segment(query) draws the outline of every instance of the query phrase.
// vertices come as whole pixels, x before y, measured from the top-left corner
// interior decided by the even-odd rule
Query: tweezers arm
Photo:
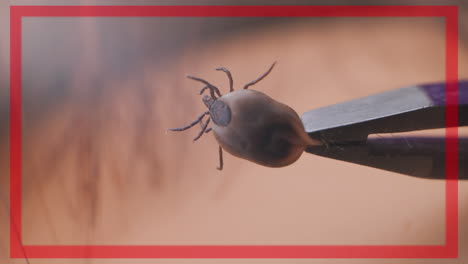
[[[369,134],[402,132],[446,127],[445,116],[446,102],[445,83],[436,83],[409,87],[391,91],[317,109],[304,113],[302,119],[307,133],[313,138],[331,143],[338,142],[364,142]],[[458,85],[459,111],[459,126],[468,126],[468,81],[459,81]]]
[[[342,146],[332,145],[327,148],[319,147],[310,147],[307,152],[317,155],[353,163],[417,177],[431,179],[446,179],[446,165],[445,138],[401,137],[393,137],[391,138],[370,138],[366,144],[361,144],[346,146]],[[459,146],[458,165],[459,163],[458,178],[464,180],[468,180],[468,138],[458,138]]]

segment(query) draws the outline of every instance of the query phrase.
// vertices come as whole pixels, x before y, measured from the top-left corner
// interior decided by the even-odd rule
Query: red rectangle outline
[[[10,6],[10,13],[10,185],[10,257],[15,258],[458,258],[458,131],[456,126],[458,122],[458,6],[452,6]],[[48,245],[23,245],[21,239],[21,93],[21,65],[22,17],[126,17],[130,16],[141,17],[155,16],[174,17],[190,16],[195,17],[272,17],[309,16],[330,17],[334,16],[359,17],[445,17],[446,56],[445,67],[447,109],[446,114],[446,196],[446,230],[445,245],[318,245],[302,246],[260,245],[235,245],[231,246],[213,245],[161,245],[157,246],[139,245],[134,246],[118,245],[72,245],[68,246]]]

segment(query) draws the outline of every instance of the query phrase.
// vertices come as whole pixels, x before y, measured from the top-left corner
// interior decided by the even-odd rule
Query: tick
[[[204,95],[202,100],[208,110],[202,114],[194,121],[185,127],[168,129],[172,131],[184,131],[200,123],[201,130],[193,140],[198,140],[203,135],[212,131],[219,145],[219,170],[223,170],[223,149],[233,155],[267,167],[281,167],[289,165],[296,161],[308,146],[321,145],[321,142],[311,139],[306,133],[302,122],[298,115],[291,107],[276,101],[264,93],[249,89],[248,88],[264,79],[274,69],[275,61],[266,72],[256,79],[244,85],[243,89],[234,91],[232,73],[224,67],[217,68],[216,71],[223,71],[228,77],[230,89],[228,94],[222,95],[217,87],[203,79],[190,75],[186,77],[205,84],[198,94],[202,95],[205,91],[209,91],[209,95]]]

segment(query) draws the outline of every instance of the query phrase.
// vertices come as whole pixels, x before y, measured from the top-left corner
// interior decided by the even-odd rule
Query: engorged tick
[[[229,80],[230,92],[222,96],[217,87],[205,80],[191,76],[186,77],[201,82],[206,85],[200,90],[200,95],[208,89],[211,95],[204,95],[203,102],[208,109],[194,121],[185,127],[168,129],[172,131],[184,131],[200,123],[201,130],[194,139],[195,142],[205,133],[212,131],[219,145],[219,170],[223,169],[223,158],[222,153],[223,149],[235,156],[269,167],[279,167],[286,166],[296,161],[308,146],[321,145],[321,142],[311,139],[304,130],[303,124],[296,112],[287,105],[280,103],[263,93],[248,88],[265,78],[275,66],[276,61],[266,72],[253,81],[246,84],[242,90],[234,91],[232,75],[226,68],[221,67],[216,70],[225,72]],[[203,120],[206,115],[210,115],[204,123]],[[208,129],[211,119],[213,123]]]

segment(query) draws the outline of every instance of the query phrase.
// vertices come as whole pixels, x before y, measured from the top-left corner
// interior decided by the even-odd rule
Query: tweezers
[[[433,129],[446,127],[446,82],[440,82],[413,86],[385,92],[312,110],[305,113],[301,117],[306,131],[311,138],[325,142],[323,146],[309,147],[306,151],[311,154],[385,170],[416,177],[434,179],[446,179],[446,168],[448,164],[446,158],[446,137],[405,136],[391,135],[394,133]],[[458,81],[458,127],[468,126],[468,80]],[[458,137],[458,179],[468,179],[468,137]],[[381,136],[368,137],[374,134]],[[391,136],[382,136],[386,134]]]

